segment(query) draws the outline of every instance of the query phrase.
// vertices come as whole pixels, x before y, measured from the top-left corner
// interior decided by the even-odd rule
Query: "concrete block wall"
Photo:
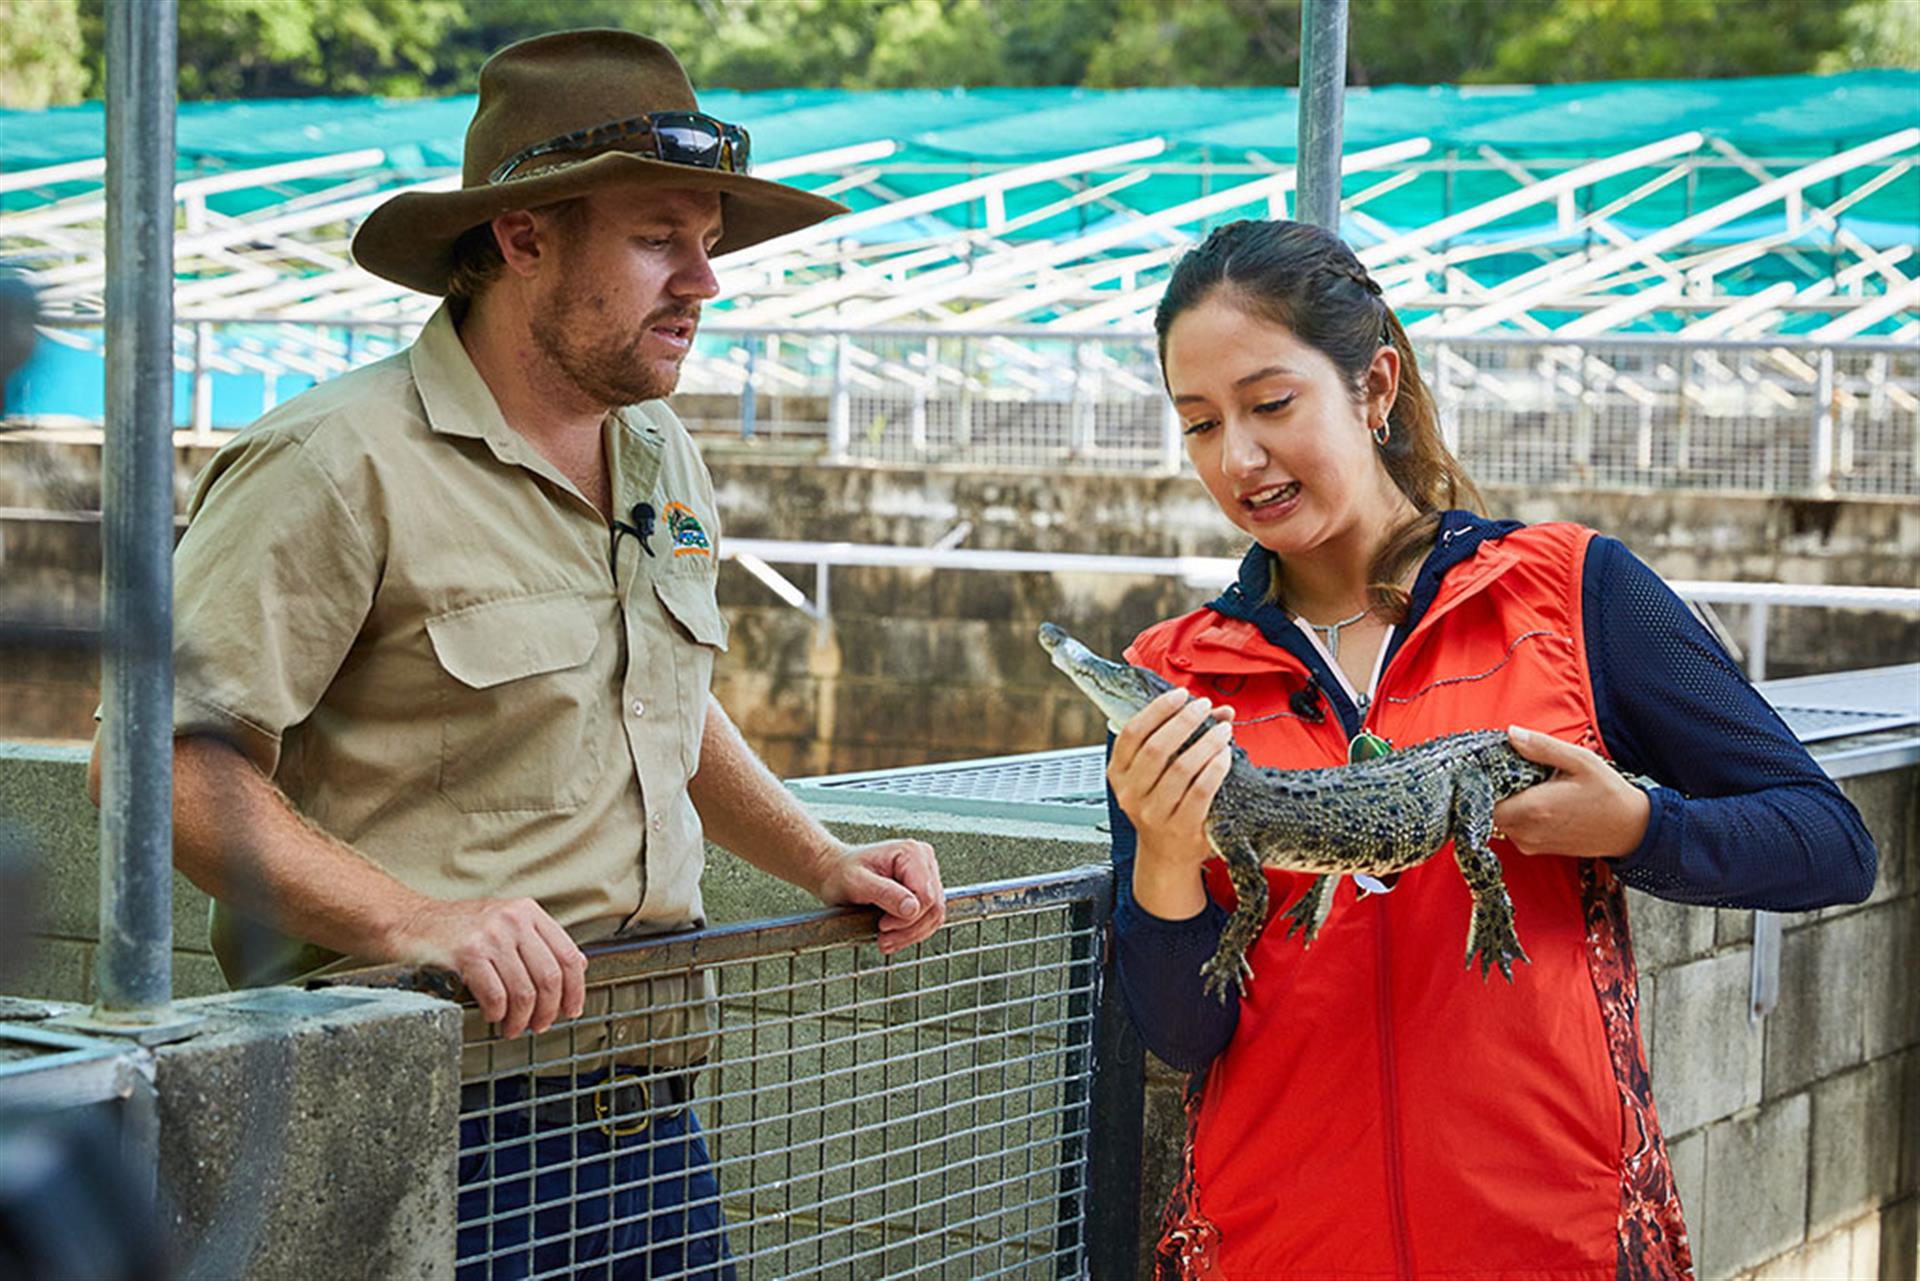
[[[814,774],[1033,750],[1098,740],[1089,711],[1044,665],[1032,638],[1039,621],[1055,620],[1110,652],[1154,621],[1193,608],[1208,593],[1168,578],[843,569],[830,572],[831,623],[823,628],[779,600],[737,565],[721,571],[722,604],[734,628],[733,648],[716,664],[716,690],[756,748],[783,774]],[[827,467],[765,442],[749,447],[716,439],[707,447],[728,535],[927,546],[966,522],[965,547],[1152,555],[1234,555],[1245,545],[1191,477],[1058,472],[1010,474],[941,467]],[[1903,500],[1837,502],[1688,492],[1496,491],[1487,494],[1492,511],[1529,520],[1575,519],[1616,535],[1669,577],[1912,586],[1920,560],[1920,506]],[[0,619],[81,615],[98,601],[99,529],[83,520],[24,517],[6,508],[85,512],[98,506],[97,447],[82,433],[31,432],[0,439]],[[98,700],[97,661],[85,649],[0,636],[0,738],[84,741]],[[1771,675],[1902,662],[1920,650],[1920,618],[1882,611],[1774,610],[1768,638]],[[182,442],[175,467],[181,496],[211,451]],[[1744,637],[1744,610],[1721,611],[1735,637]],[[811,570],[789,571],[810,596]]]
[[[38,855],[33,911],[37,915],[39,944],[29,952],[25,971],[4,976],[6,993],[30,998],[88,1003],[93,1000],[93,963],[99,937],[99,815],[85,795],[86,750],[78,747],[0,742],[0,821],[17,830],[29,851]],[[173,949],[174,993],[179,998],[203,996],[227,990],[209,943],[209,899],[177,872],[173,888]]]
[[[1867,904],[1785,917],[1778,1006],[1757,1023],[1747,1015],[1752,952],[1751,913],[1681,907],[1635,894],[1632,908],[1651,1073],[1702,1278],[1778,1281],[1798,1277],[1913,1278],[1920,1273],[1920,772],[1911,769],[1847,780],[1843,785],[1875,833],[1882,857],[1879,881]]]

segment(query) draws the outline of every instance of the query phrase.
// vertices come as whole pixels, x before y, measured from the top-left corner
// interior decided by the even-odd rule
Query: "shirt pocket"
[[[689,778],[698,769],[714,659],[727,646],[728,626],[717,604],[715,572],[664,574],[652,583],[669,622],[683,765]]]
[[[549,594],[467,607],[428,619],[426,627],[438,664],[450,680],[442,682],[439,790],[457,809],[467,813],[510,811],[554,812],[574,810],[588,797],[604,763],[598,740],[611,692],[600,687],[592,660],[601,643],[595,611],[579,595]]]

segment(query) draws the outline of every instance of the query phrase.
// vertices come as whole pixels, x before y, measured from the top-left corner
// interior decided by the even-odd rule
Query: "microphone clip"
[[[634,505],[630,510],[631,524],[616,519],[612,522],[616,540],[620,533],[625,533],[639,540],[644,552],[650,557],[655,555],[649,541],[655,530],[655,512],[651,504],[643,502]]]

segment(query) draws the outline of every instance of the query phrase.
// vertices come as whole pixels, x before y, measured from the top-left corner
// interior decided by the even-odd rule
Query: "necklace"
[[[1365,618],[1370,611],[1364,609],[1349,617],[1326,625],[1313,623],[1300,616],[1298,621],[1324,636],[1324,644],[1329,656],[1338,659],[1339,635],[1341,629]]]

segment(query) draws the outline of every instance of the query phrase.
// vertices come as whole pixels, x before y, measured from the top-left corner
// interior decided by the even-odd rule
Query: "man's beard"
[[[674,318],[697,322],[698,308],[667,307],[649,315],[634,329],[623,331],[591,322],[576,305],[571,311],[561,300],[563,296],[579,299],[585,294],[571,280],[544,300],[531,319],[531,335],[547,360],[580,392],[598,404],[623,406],[666,397],[676,388],[680,371],[678,361],[671,364],[649,360],[639,350],[653,326]]]

